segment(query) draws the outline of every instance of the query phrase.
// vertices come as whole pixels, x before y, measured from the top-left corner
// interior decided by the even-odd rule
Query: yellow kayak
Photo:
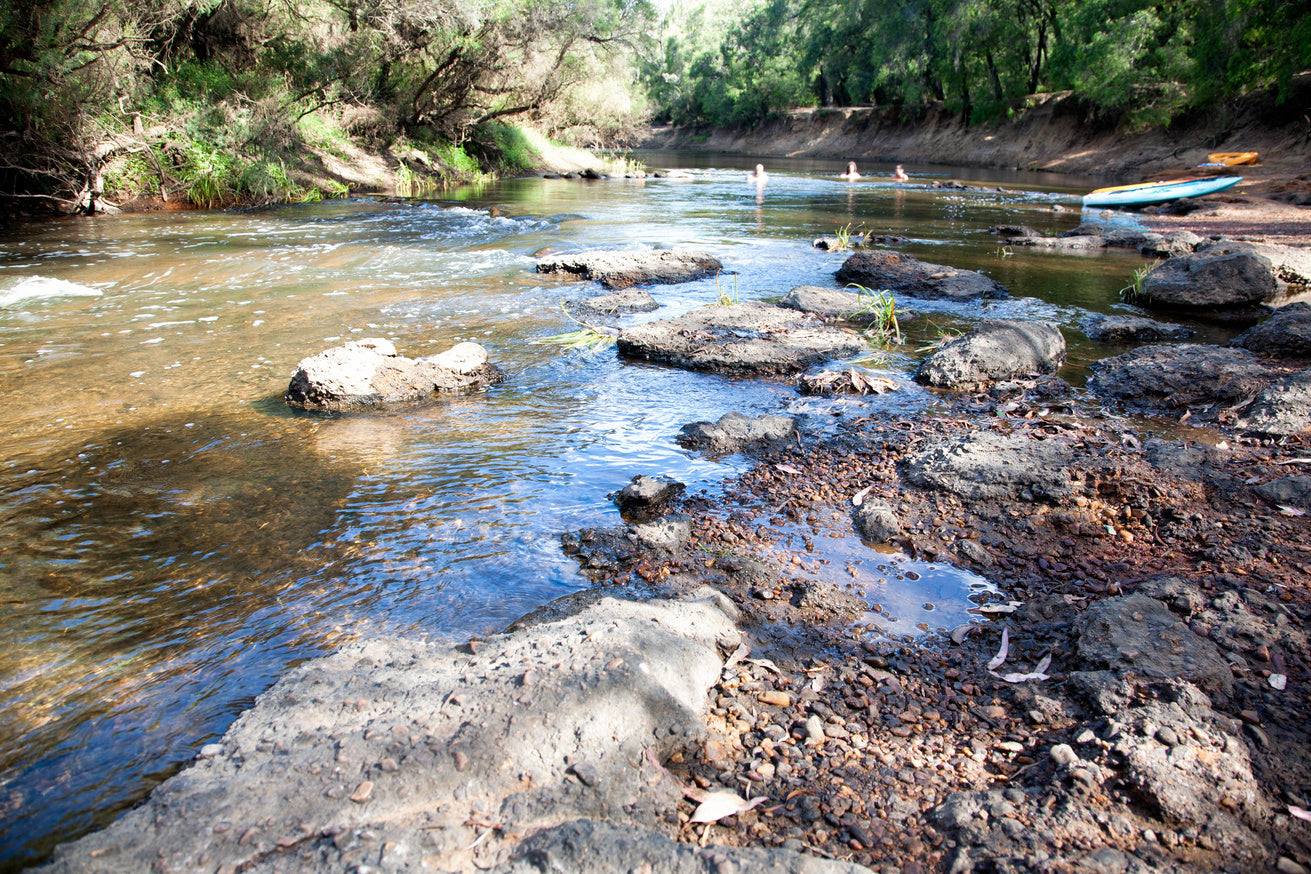
[[[1208,154],[1208,160],[1211,164],[1226,166],[1235,166],[1255,163],[1258,158],[1259,152],[1226,152],[1222,153],[1212,153]]]

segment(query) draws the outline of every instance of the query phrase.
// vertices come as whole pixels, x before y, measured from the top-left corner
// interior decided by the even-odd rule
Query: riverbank
[[[1268,440],[1165,416],[1137,421],[1106,413],[1082,391],[1039,380],[983,393],[941,394],[934,419],[849,412],[835,431],[809,430],[788,449],[764,454],[718,498],[692,494],[654,524],[691,533],[657,543],[650,528],[569,533],[594,589],[543,609],[503,634],[453,647],[376,639],[292,671],[189,767],[108,829],[62,849],[52,870],[550,870],[613,870],[616,860],[652,870],[1110,871],[1303,870],[1311,859],[1304,819],[1311,783],[1305,690],[1310,561],[1306,508],[1270,487],[1300,478],[1307,439]],[[998,588],[979,605],[978,624],[908,640],[868,629],[879,617],[857,593],[819,578],[828,538],[850,532],[854,502],[885,502],[901,522],[895,549],[974,570]],[[1025,486],[978,493],[912,484],[906,464],[982,432],[1031,449],[1061,447],[1062,461],[976,470],[975,480]]]

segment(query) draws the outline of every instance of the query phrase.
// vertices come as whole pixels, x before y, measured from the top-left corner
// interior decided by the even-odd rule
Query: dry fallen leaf
[[[852,499],[852,504],[857,507],[861,506],[865,498],[873,490],[874,486],[870,485],[858,492]]]
[[[1297,818],[1299,818],[1307,821],[1311,821],[1311,812],[1297,806],[1289,805],[1288,808],[1290,814]]]
[[[1009,634],[1007,628],[1003,628],[1000,646],[998,653],[988,662],[987,666],[989,671],[994,671],[1004,663],[1008,654],[1009,648]]]
[[[966,636],[973,632],[978,626],[969,623],[957,626],[951,630],[950,635],[953,642],[958,645],[962,644]]]
[[[775,466],[777,470],[794,475],[801,475],[802,471],[790,465],[784,464],[777,464]]]
[[[706,794],[690,818],[691,823],[712,823],[729,816],[745,813],[769,799],[764,795],[747,800],[730,791],[724,790]]]
[[[1278,508],[1281,515],[1288,516],[1304,516],[1307,511],[1297,508],[1284,505],[1278,505]]]

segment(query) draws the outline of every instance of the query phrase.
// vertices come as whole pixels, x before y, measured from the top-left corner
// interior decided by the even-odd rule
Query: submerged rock
[[[535,267],[538,273],[594,280],[609,288],[620,289],[641,285],[685,283],[721,273],[724,265],[708,253],[682,249],[665,250],[599,251],[557,256],[540,259]]]
[[[1005,287],[981,273],[924,262],[904,253],[888,251],[869,251],[855,253],[847,259],[835,276],[842,284],[855,284],[871,289],[881,289],[925,299],[944,299],[1005,298],[1009,296]]]
[[[627,314],[654,311],[660,307],[648,290],[636,288],[626,288],[580,300],[570,302],[570,309],[605,315]]]
[[[1088,388],[1095,395],[1129,404],[1173,409],[1199,403],[1236,404],[1251,397],[1269,384],[1279,373],[1263,366],[1247,350],[1192,344],[1174,346],[1155,345],[1142,347],[1092,364]]]
[[[978,388],[995,381],[1041,373],[1053,373],[1064,363],[1066,356],[1066,343],[1058,327],[1052,323],[984,320],[968,333],[947,343],[922,362],[915,377],[918,382],[939,388],[958,389]]]
[[[698,371],[750,374],[780,374],[797,372],[822,361],[854,355],[866,350],[869,344],[856,333],[823,324],[819,319],[791,310],[758,303],[746,303],[727,306],[705,307],[676,318],[639,325],[620,332],[617,342],[620,353],[632,357]]]
[[[288,405],[306,410],[345,411],[403,405],[430,399],[435,395],[476,391],[503,380],[502,371],[488,361],[487,350],[475,343],[463,342],[440,354],[413,359],[398,355],[392,341],[384,339],[368,339],[347,343],[322,352],[301,361],[283,398]]]
[[[1192,336],[1194,331],[1178,324],[1161,322],[1139,316],[1109,315],[1091,317],[1083,329],[1090,340],[1109,345],[1128,345],[1134,343],[1155,343],[1184,340]]]

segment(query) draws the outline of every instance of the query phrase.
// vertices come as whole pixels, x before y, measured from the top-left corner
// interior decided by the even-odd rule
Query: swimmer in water
[[[896,167],[893,175],[895,180],[900,182],[909,181],[910,177],[905,171],[903,166],[899,164]]]
[[[848,164],[847,170],[844,174],[839,174],[839,178],[847,180],[855,180],[861,178],[861,174],[858,172],[856,163],[853,161]]]
[[[747,174],[747,181],[752,182],[762,183],[766,181],[767,175],[762,164],[757,164],[754,171]]]

